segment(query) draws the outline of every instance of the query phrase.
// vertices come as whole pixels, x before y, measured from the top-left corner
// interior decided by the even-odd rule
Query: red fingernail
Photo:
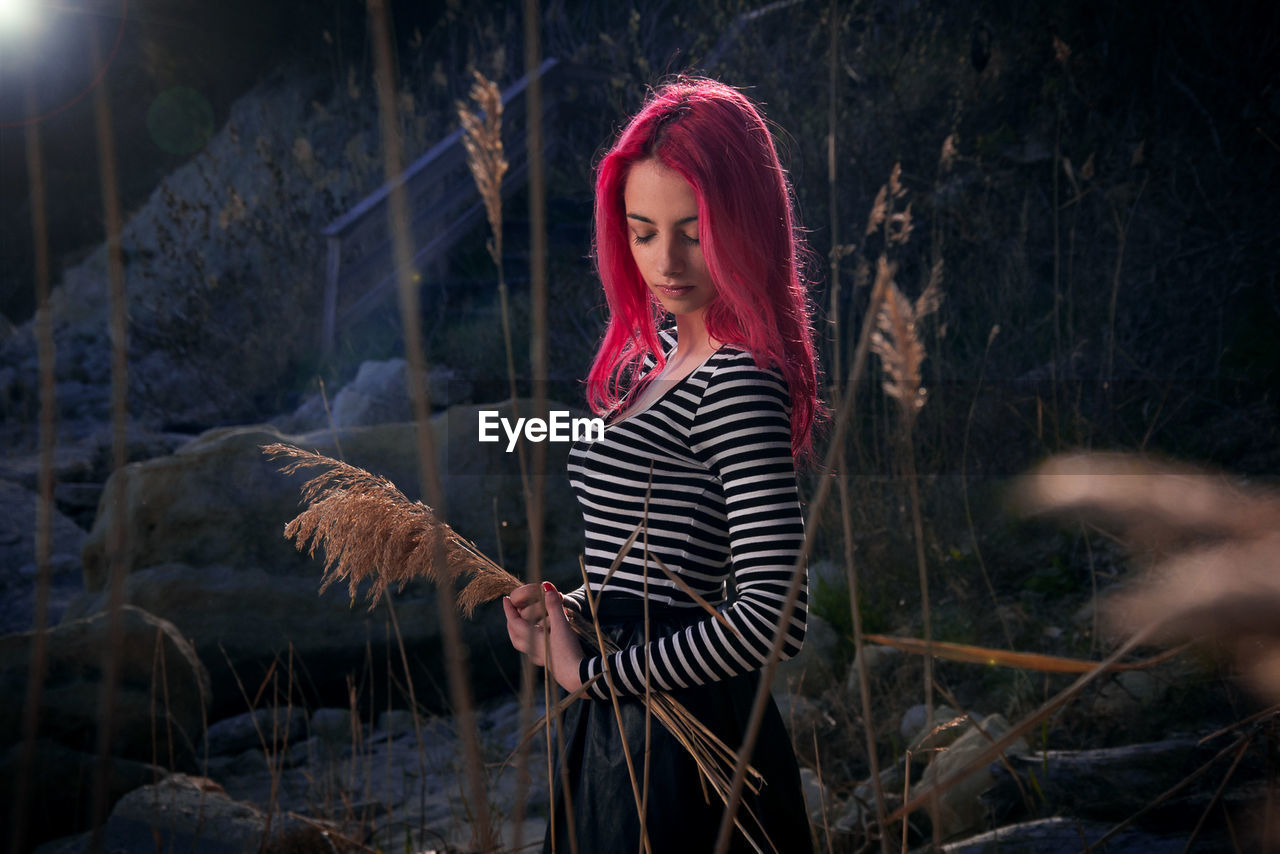
[[[544,581],[543,586],[544,592],[552,592],[554,589],[553,585],[548,581]]]

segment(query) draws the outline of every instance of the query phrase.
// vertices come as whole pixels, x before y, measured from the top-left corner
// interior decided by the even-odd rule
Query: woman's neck
[[[677,346],[675,359],[682,362],[687,359],[697,359],[701,361],[719,348],[721,342],[713,340],[708,334],[702,312],[676,316]]]

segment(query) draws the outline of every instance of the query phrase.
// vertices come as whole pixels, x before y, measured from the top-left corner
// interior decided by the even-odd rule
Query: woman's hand
[[[514,648],[527,655],[535,665],[546,666],[549,656],[551,673],[560,686],[570,693],[580,689],[579,664],[585,656],[578,638],[567,622],[562,596],[550,582],[544,582],[541,589],[535,584],[522,585],[502,600],[510,639]]]

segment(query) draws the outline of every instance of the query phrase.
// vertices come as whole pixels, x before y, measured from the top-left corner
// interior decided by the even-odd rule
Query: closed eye
[[[638,245],[646,244],[652,241],[655,235],[656,234],[651,234],[642,236],[638,234],[634,234],[633,238],[633,242]]]

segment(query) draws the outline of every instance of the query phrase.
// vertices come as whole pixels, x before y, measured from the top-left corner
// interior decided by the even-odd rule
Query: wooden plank
[[[325,285],[323,300],[322,339],[322,350],[326,356],[332,353],[336,338],[336,317],[339,269],[340,243],[336,236],[326,237],[326,249],[327,253]]]
[[[420,174],[438,168],[443,163],[447,169],[449,157],[462,151],[461,142],[463,131],[459,127],[418,158],[395,179],[387,182],[325,228],[323,235],[340,235],[375,208],[385,204],[393,187],[410,181]],[[508,106],[518,99],[520,104],[512,106],[513,118],[523,113],[523,96],[529,84],[530,75],[525,74],[505,92],[502,99],[505,119]],[[549,58],[540,65],[538,72],[546,82],[547,75],[560,64],[556,58]]]
[[[399,177],[384,184],[324,229],[328,250],[322,331],[326,353],[333,345],[337,329],[365,315],[394,289],[395,279],[385,208],[392,187],[404,186],[409,197],[411,238],[417,247],[413,266],[420,269],[442,256],[467,232],[483,219],[483,206],[468,168],[460,127],[415,160]],[[510,165],[503,186],[503,197],[508,197],[526,182],[528,155],[523,130],[527,106],[525,94],[532,76],[525,75],[503,93],[504,114],[503,129],[504,144]],[[553,89],[544,88],[544,126],[551,127],[558,107]],[[537,70],[544,80],[561,64],[550,57]],[[552,134],[547,134],[544,155],[554,149]]]

